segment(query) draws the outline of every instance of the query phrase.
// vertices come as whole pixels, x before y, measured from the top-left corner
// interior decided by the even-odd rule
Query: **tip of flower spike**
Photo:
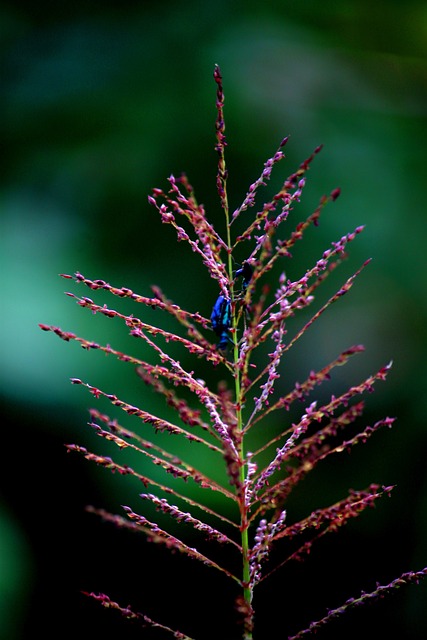
[[[335,201],[339,196],[341,192],[341,189],[338,187],[331,192],[330,196],[332,201]]]
[[[213,76],[215,81],[217,85],[217,93],[218,95],[223,97],[222,79],[222,75],[221,70],[218,64],[216,64],[215,63]]]
[[[382,489],[387,494],[389,498],[392,491],[396,486],[397,485],[393,485],[385,486],[383,484]]]

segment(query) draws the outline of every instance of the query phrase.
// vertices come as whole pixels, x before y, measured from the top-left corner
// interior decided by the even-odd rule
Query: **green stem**
[[[222,145],[218,166],[218,178],[222,187],[222,205],[225,216],[228,249],[227,264],[230,286],[230,295],[232,307],[232,328],[234,375],[236,406],[237,431],[239,439],[238,446],[240,467],[239,476],[240,484],[243,488],[246,478],[244,449],[242,439],[243,429],[241,383],[241,373],[238,368],[239,350],[237,328],[237,317],[235,312],[234,299],[233,274],[232,249],[229,208],[226,182],[227,174],[225,168],[224,148]],[[242,569],[243,597],[247,606],[247,612],[251,611],[252,591],[250,585],[250,566],[249,561],[248,510],[243,492],[239,501],[242,556]],[[245,625],[244,640],[252,640],[252,620],[245,619]]]
[[[242,570],[243,596],[249,612],[251,610],[252,590],[249,585],[250,581],[250,567],[249,560],[248,511],[244,494],[242,494],[239,501],[242,556]],[[241,438],[243,431],[242,401],[241,390],[241,374],[237,366],[239,355],[239,350],[237,328],[237,316],[233,307],[232,320],[233,358],[236,406],[237,432]],[[240,439],[238,445],[240,467],[239,476],[240,484],[243,488],[246,479],[244,450],[243,443]],[[228,269],[230,285],[230,295],[233,304],[234,298],[233,277],[233,267],[231,250],[229,250],[228,257]],[[231,247],[231,238],[228,207],[225,210],[227,226],[227,241],[228,247]],[[252,640],[252,632],[247,628],[253,626],[245,624],[246,629],[245,631],[244,640]]]

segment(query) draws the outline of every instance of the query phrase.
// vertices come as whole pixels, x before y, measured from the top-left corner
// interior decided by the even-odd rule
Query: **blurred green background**
[[[427,129],[427,4],[421,1],[295,1],[137,2],[11,2],[0,3],[1,67],[1,168],[0,251],[2,290],[0,391],[3,405],[0,516],[0,637],[15,640],[41,633],[45,639],[95,630],[103,637],[136,637],[136,631],[87,603],[78,590],[103,590],[127,602],[138,602],[136,584],[157,595],[148,611],[166,607],[166,592],[182,607],[175,584],[165,581],[164,567],[154,566],[154,577],[149,576],[138,545],[83,513],[87,503],[114,508],[127,499],[117,480],[64,452],[63,442],[93,442],[84,429],[90,400],[81,388],[70,386],[69,377],[77,376],[135,402],[155,406],[153,396],[141,400],[141,385],[131,369],[39,331],[37,322],[57,325],[92,339],[125,349],[126,331],[79,308],[62,292],[89,293],[56,276],[77,271],[149,295],[149,284],[158,284],[177,302],[208,316],[216,291],[187,247],[176,243],[171,229],[163,227],[146,200],[152,186],[165,186],[168,174],[186,172],[215,224],[222,221],[215,190],[216,157],[214,150],[215,86],[212,75],[214,63],[219,63],[225,80],[230,204],[236,207],[282,139],[288,133],[287,160],[276,169],[276,185],[321,143],[326,146],[312,165],[301,211],[309,214],[321,195],[340,185],[343,195],[324,212],[320,227],[299,252],[296,263],[307,266],[334,240],[361,223],[367,228],[352,246],[349,273],[369,257],[375,258],[350,295],[309,335],[293,363],[292,376],[301,379],[311,367],[322,366],[350,344],[362,342],[367,350],[353,371],[356,380],[394,359],[390,380],[369,399],[367,421],[374,422],[386,414],[399,417],[395,429],[377,436],[336,477],[334,468],[320,476],[313,506],[328,505],[328,491],[338,500],[350,485],[360,489],[371,481],[398,485],[392,498],[330,543],[310,574],[308,564],[261,596],[278,608],[270,617],[277,623],[298,584],[305,595],[291,607],[302,607],[302,625],[350,596],[391,580],[401,572],[427,565],[426,290],[427,219],[425,206]],[[427,636],[427,585],[403,589],[387,602],[331,627],[318,638],[396,636],[418,640]],[[197,603],[187,602],[193,618],[203,602],[204,582]],[[330,598],[321,602],[325,582],[330,584]],[[297,630],[283,621],[283,634]]]

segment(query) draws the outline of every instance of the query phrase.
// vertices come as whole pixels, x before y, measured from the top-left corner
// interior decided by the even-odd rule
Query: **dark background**
[[[0,557],[0,637],[15,640],[40,634],[45,638],[97,635],[104,638],[163,637],[150,631],[145,634],[80,595],[81,590],[106,592],[114,599],[178,627],[199,639],[235,637],[226,622],[233,617],[226,584],[209,570],[177,557],[170,558],[143,540],[102,523],[84,511],[86,503],[119,511],[122,503],[138,506],[135,486],[64,452],[65,441],[100,446],[84,429],[91,400],[82,388],[70,386],[69,377],[80,377],[154,411],[161,411],[131,369],[95,352],[87,353],[38,330],[39,321],[124,349],[128,343],[123,327],[79,309],[63,292],[90,293],[57,277],[58,273],[80,272],[149,295],[149,284],[159,284],[178,303],[208,316],[216,290],[186,245],[176,243],[172,231],[161,224],[146,198],[153,186],[165,187],[167,175],[186,171],[212,221],[223,222],[215,190],[216,159],[214,150],[215,86],[212,76],[214,62],[221,65],[225,85],[231,206],[236,207],[284,135],[291,134],[285,163],[278,165],[271,190],[322,142],[326,146],[313,164],[300,212],[308,215],[321,195],[340,185],[342,197],[323,214],[321,225],[296,256],[296,269],[309,266],[331,242],[361,223],[367,228],[351,247],[351,259],[335,282],[336,287],[368,257],[375,258],[350,294],[310,333],[281,376],[289,385],[351,344],[364,343],[367,350],[338,382],[356,382],[393,358],[394,366],[388,382],[368,398],[367,425],[386,415],[399,417],[394,429],[381,432],[351,456],[323,468],[297,497],[294,512],[325,506],[345,496],[348,487],[363,488],[372,481],[397,485],[392,497],[313,550],[312,557],[260,587],[257,605],[259,637],[286,637],[350,596],[386,583],[404,571],[427,566],[426,401],[426,247],[425,170],[427,87],[427,8],[425,2],[365,1],[169,2],[4,2],[0,3],[1,71],[1,170],[0,251],[2,288],[0,393],[4,405],[1,442]],[[427,636],[427,586],[401,588],[393,597],[330,625],[318,638],[392,636],[417,640]],[[112,306],[118,301],[105,295],[102,301]]]

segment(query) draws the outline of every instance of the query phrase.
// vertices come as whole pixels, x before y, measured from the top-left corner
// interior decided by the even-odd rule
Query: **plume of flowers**
[[[81,307],[123,323],[130,335],[143,342],[151,358],[143,359],[86,339],[55,326],[41,324],[40,328],[88,350],[98,350],[134,366],[138,375],[175,411],[176,420],[169,421],[76,377],[71,383],[85,387],[95,400],[102,399],[112,406],[108,415],[92,407],[89,424],[96,434],[121,450],[131,449],[144,459],[144,472],[73,443],[66,448],[113,472],[134,477],[144,484],[139,513],[125,504],[119,516],[94,507],[89,509],[114,525],[138,531],[152,540],[220,572],[237,589],[235,608],[243,620],[241,638],[251,640],[254,632],[253,594],[258,585],[287,564],[305,558],[318,539],[335,532],[393,489],[376,484],[353,491],[336,503],[314,511],[302,520],[294,521],[285,506],[292,489],[325,460],[365,442],[380,429],[393,426],[394,418],[386,417],[369,426],[359,426],[364,406],[362,397],[387,378],[391,362],[337,396],[316,400],[316,390],[331,377],[332,372],[363,352],[362,345],[351,345],[318,370],[309,371],[302,382],[291,381],[291,390],[281,396],[280,385],[285,355],[331,305],[347,294],[369,261],[365,262],[294,332],[292,318],[315,304],[318,288],[343,260],[350,245],[364,229],[361,225],[331,244],[306,271],[293,280],[284,275],[282,263],[291,258],[294,245],[302,240],[308,227],[317,226],[324,208],[339,197],[339,188],[321,197],[315,210],[296,224],[292,221],[306,183],[311,163],[322,148],[318,147],[259,209],[255,199],[269,180],[273,169],[285,159],[285,137],[272,157],[264,164],[260,177],[251,184],[241,205],[231,212],[228,203],[223,84],[218,65],[213,73],[217,89],[216,150],[218,157],[217,190],[224,217],[225,233],[220,235],[197,200],[187,176],[170,176],[168,189],[155,188],[148,199],[163,221],[175,231],[178,240],[188,244],[217,285],[218,300],[211,300],[204,312],[184,310],[155,286],[149,296],[77,273],[61,276],[77,286],[132,300],[142,311],[131,316],[72,292],[66,293]],[[292,639],[302,638],[356,606],[375,599],[401,585],[420,580],[427,572],[427,568],[403,576],[330,610],[324,618],[293,634]],[[155,627],[174,637],[192,640],[189,636],[118,603],[103,594],[88,593],[92,598],[145,626]],[[224,379],[216,391],[169,352],[171,342],[199,362],[220,372]],[[188,527],[211,544],[228,548],[235,561],[213,559],[203,545],[203,552],[184,540]],[[182,526],[182,539],[143,515],[144,502]],[[209,451],[225,469],[227,481],[215,481],[203,467],[203,451]],[[199,465],[195,466],[173,452],[174,438],[200,450]],[[143,318],[150,307],[170,316],[177,325],[175,333]],[[273,565],[269,552],[284,539],[297,541],[291,552]],[[194,496],[192,484],[221,496],[224,509]],[[282,429],[273,436],[267,425],[275,413],[281,416]],[[158,432],[171,433],[170,450],[155,440]],[[134,430],[120,424],[120,411],[134,418]],[[269,292],[276,265],[281,268],[274,294]],[[238,221],[246,224],[245,230],[234,233]],[[154,471],[156,467],[163,471],[162,482]],[[236,267],[236,254],[245,257]]]

